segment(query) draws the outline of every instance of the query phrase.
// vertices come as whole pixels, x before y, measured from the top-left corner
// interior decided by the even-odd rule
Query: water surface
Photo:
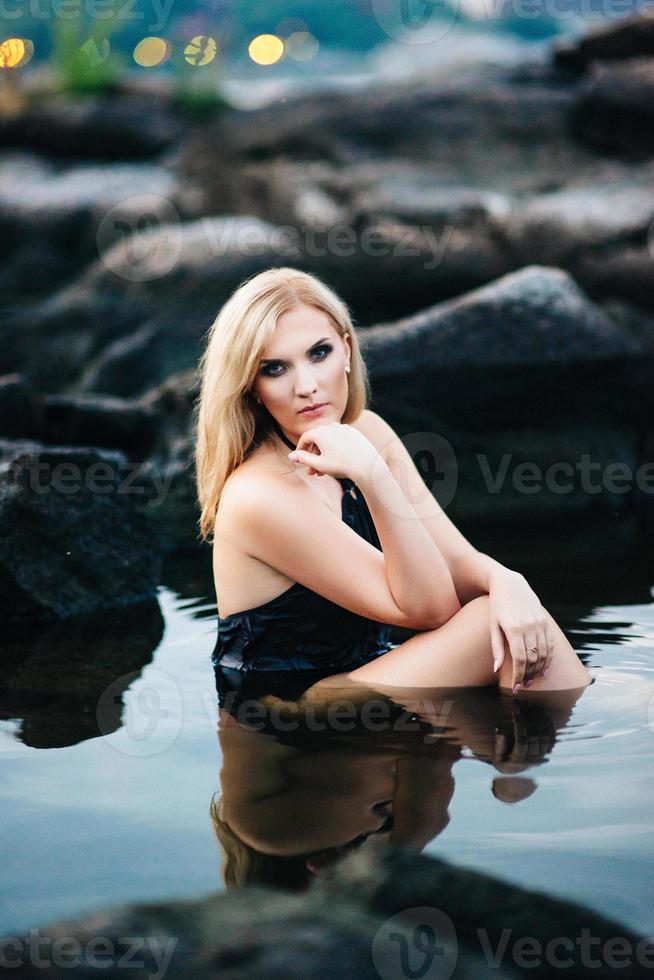
[[[218,715],[210,659],[215,637],[215,607],[207,552],[168,557],[157,607],[125,621],[116,614],[80,632],[71,626],[8,639],[0,672],[0,782],[3,876],[0,885],[0,935],[124,902],[194,897],[222,887],[220,854],[209,816],[209,802],[219,783],[222,762],[216,729]],[[416,803],[428,832],[423,852],[587,905],[645,933],[654,933],[651,881],[654,877],[654,832],[651,819],[654,764],[654,579],[647,538],[624,518],[607,530],[605,521],[553,530],[469,536],[481,548],[523,571],[597,680],[578,697],[564,722],[542,710],[490,706],[485,693],[458,733],[441,744],[409,735],[402,739],[403,766],[420,774]],[[360,739],[349,750],[350,772],[371,773],[371,757],[381,773],[390,753]],[[322,780],[326,810],[339,816],[344,784]],[[381,805],[369,830],[382,825],[386,811]]]

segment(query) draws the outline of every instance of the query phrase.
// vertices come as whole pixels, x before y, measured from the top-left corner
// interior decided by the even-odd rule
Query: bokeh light
[[[280,60],[284,52],[284,43],[280,38],[273,34],[261,34],[252,39],[248,47],[248,52],[251,59],[256,63],[260,65],[270,65],[275,63]]]
[[[217,50],[216,40],[213,37],[205,35],[197,35],[188,43],[184,50],[184,57],[187,62],[194,66],[204,66],[213,61],[216,56]]]
[[[28,39],[14,38],[8,38],[0,44],[0,68],[17,68],[22,67],[32,59],[34,52],[34,45],[32,41]]]
[[[309,31],[296,31],[287,38],[285,47],[288,55],[296,61],[308,61],[317,54],[319,47],[319,42]]]
[[[170,58],[171,48],[170,42],[162,38],[155,36],[149,36],[144,38],[135,46],[133,54],[134,61],[140,66],[146,68],[158,67]]]

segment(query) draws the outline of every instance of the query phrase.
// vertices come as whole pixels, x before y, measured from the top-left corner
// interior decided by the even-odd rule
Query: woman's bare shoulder
[[[230,474],[225,483],[221,494],[218,512],[225,516],[236,517],[240,509],[239,504],[246,499],[252,500],[256,496],[265,496],[276,486],[296,487],[301,488],[303,484],[300,478],[291,465],[284,462],[274,450],[260,449],[242,463]]]

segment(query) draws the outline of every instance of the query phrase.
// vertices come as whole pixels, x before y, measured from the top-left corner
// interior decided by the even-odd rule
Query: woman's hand
[[[289,453],[289,459],[297,465],[307,465],[309,475],[321,476],[326,474],[336,477],[348,477],[357,483],[363,474],[370,474],[374,466],[381,458],[375,447],[359,430],[351,426],[334,422],[330,422],[307,429],[301,436],[294,451]]]
[[[556,745],[556,731],[548,711],[532,702],[512,700],[512,715],[510,719],[501,719],[495,728],[494,737],[492,765],[500,772],[507,775],[513,774],[543,763]]]
[[[513,665],[512,687],[515,694],[521,684],[527,686],[533,678],[540,675],[545,676],[551,662],[554,650],[554,640],[546,611],[522,574],[506,570],[501,574],[491,576],[489,595],[489,607],[490,629],[495,673],[499,670],[505,658],[505,636],[510,649]]]

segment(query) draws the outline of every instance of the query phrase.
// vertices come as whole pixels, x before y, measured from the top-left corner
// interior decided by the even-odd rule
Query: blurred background
[[[574,37],[606,21],[648,8],[647,2],[601,3],[597,0],[427,0],[344,0],[328,4],[317,0],[241,0],[206,0],[202,2],[167,0],[7,0],[2,15],[5,66],[25,66],[31,61],[31,70],[53,68],[52,87],[78,92],[101,91],[124,75],[176,78],[180,85],[196,85],[217,96],[222,93],[242,105],[254,105],[281,91],[325,86],[346,88],[371,77],[392,77],[474,57],[515,58],[555,37]],[[204,67],[199,74],[188,69]]]

